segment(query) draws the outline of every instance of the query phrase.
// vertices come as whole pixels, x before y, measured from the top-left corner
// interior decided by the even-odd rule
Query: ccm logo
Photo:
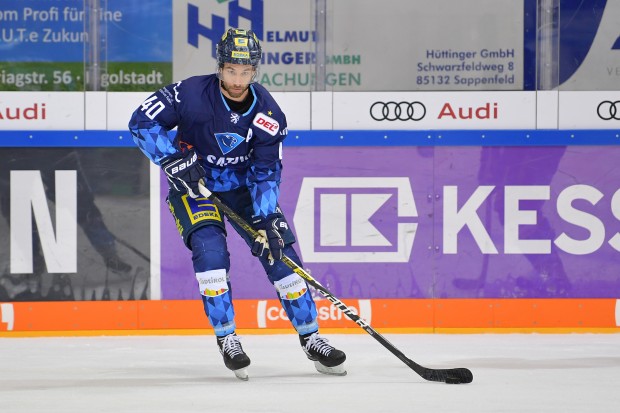
[[[276,135],[279,129],[279,123],[272,118],[260,112],[254,119],[253,124],[257,127],[265,131],[274,137]]]

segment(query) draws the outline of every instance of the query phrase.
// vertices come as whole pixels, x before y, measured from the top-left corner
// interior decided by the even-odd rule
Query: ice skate
[[[217,337],[217,342],[225,364],[228,369],[232,370],[236,377],[241,380],[247,381],[249,377],[247,369],[251,362],[249,358],[243,350],[240,342],[240,338],[234,333],[228,335],[223,337]]]
[[[335,348],[328,344],[328,340],[322,337],[316,332],[308,336],[300,336],[300,343],[309,360],[313,361],[318,372],[325,374],[343,376],[347,374],[344,365],[344,361],[346,360],[346,356],[344,352]]]

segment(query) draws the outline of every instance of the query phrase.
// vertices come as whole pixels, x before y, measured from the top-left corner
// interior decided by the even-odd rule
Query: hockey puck
[[[460,384],[461,382],[461,380],[459,378],[455,377],[446,377],[445,383],[448,384]]]

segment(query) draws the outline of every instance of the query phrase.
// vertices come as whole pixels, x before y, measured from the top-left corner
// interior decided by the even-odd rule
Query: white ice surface
[[[483,335],[384,335],[407,356],[423,366],[439,368],[466,367],[473,371],[475,382],[465,385],[450,385],[425,381],[367,334],[328,335],[332,344],[346,351],[348,375],[343,377],[324,376],[316,372],[301,350],[295,335],[245,335],[242,344],[252,360],[249,382],[238,381],[224,366],[213,336],[139,336],[51,338],[0,338],[0,413],[23,412],[227,412],[314,412],[588,412],[620,412],[620,334],[523,335],[519,334]]]

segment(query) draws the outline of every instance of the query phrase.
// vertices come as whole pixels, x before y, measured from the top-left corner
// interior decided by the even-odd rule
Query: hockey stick
[[[282,261],[297,274],[304,279],[350,319],[358,325],[387,349],[424,379],[429,381],[444,382],[450,384],[470,383],[473,379],[473,375],[471,371],[465,368],[437,369],[428,368],[420,365],[408,358],[384,337],[375,330],[363,319],[356,314],[347,306],[307,272],[286,255],[283,255]],[[227,216],[244,230],[250,237],[255,238],[259,236],[258,232],[252,227],[242,218],[213,194],[201,183],[199,186],[199,190],[202,195],[213,202],[217,208],[224,212]]]

